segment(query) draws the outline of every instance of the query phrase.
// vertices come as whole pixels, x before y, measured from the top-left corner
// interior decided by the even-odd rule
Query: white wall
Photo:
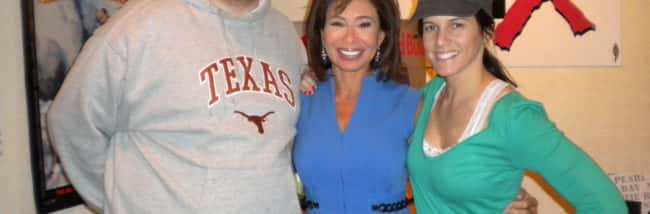
[[[0,209],[0,213],[34,213],[35,209],[32,188],[30,164],[28,132],[23,66],[23,59],[20,9],[20,1],[0,1],[0,63],[1,67],[0,72],[0,120],[2,131],[4,153],[0,160]]]

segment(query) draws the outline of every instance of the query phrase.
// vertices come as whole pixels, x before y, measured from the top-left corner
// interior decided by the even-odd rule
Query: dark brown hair
[[[400,17],[398,8],[395,0],[370,0],[378,15],[380,24],[380,28],[385,34],[385,38],[380,46],[381,54],[378,62],[371,62],[371,68],[375,69],[379,69],[378,79],[384,81],[391,79],[401,79],[400,74],[401,58],[399,49]],[[329,62],[324,62],[321,58],[321,51],[323,48],[321,33],[325,26],[325,22],[328,8],[332,7],[337,13],[341,13],[349,4],[353,0],[312,0],[305,24],[304,30],[307,40],[307,51],[309,63],[309,67],[313,70],[319,80],[325,80],[327,77],[327,70],[332,67]]]
[[[505,69],[503,65],[500,60],[493,55],[486,47],[485,49],[482,58],[483,65],[487,71],[497,78],[501,80],[509,83],[516,88],[518,86],[514,80],[510,76]],[[494,37],[495,27],[495,23],[492,17],[482,10],[480,10],[476,13],[475,17],[480,27],[481,31],[483,35],[489,37],[490,39]]]

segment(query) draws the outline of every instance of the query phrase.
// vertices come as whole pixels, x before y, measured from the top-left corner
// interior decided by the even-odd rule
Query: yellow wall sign
[[[413,15],[414,14],[417,7],[417,4],[418,0],[400,0],[398,1],[401,17],[402,20],[409,20]]]

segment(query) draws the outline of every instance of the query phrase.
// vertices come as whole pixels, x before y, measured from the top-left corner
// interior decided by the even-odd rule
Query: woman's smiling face
[[[323,40],[323,45],[332,64],[332,67],[335,72],[363,72],[370,71],[372,61],[385,36],[384,32],[380,29],[380,20],[376,9],[369,0],[352,0],[339,14],[336,8],[336,4],[332,4],[328,9],[324,28],[321,33]]]
[[[478,22],[475,17],[437,16],[431,16],[422,19],[422,38],[426,56],[432,64],[435,70],[439,75],[447,77],[469,69],[481,69],[483,65],[482,60],[483,52],[488,41],[483,34]]]

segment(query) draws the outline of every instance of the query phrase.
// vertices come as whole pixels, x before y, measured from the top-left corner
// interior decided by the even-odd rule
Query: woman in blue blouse
[[[407,148],[407,141],[413,129],[415,112],[421,95],[407,86],[394,81],[398,74],[400,66],[398,43],[398,12],[394,2],[389,0],[353,0],[348,2],[342,1],[313,1],[305,29],[311,69],[315,72],[319,80],[315,94],[301,97],[301,114],[297,125],[298,133],[294,147],[294,164],[303,184],[308,204],[307,213],[368,213],[386,211],[398,213],[409,213],[405,196],[405,187],[407,176],[405,161]]]
[[[307,201],[307,213],[367,213],[382,212],[409,213],[405,196],[407,173],[406,165],[407,141],[414,128],[414,118],[421,95],[407,86],[399,83],[400,58],[399,53],[399,15],[395,0],[371,0],[331,1],[317,0],[312,2],[305,28],[310,69],[314,71],[319,81],[314,96],[301,96],[301,112],[297,127],[298,131],[293,152],[295,166],[303,184]]]

